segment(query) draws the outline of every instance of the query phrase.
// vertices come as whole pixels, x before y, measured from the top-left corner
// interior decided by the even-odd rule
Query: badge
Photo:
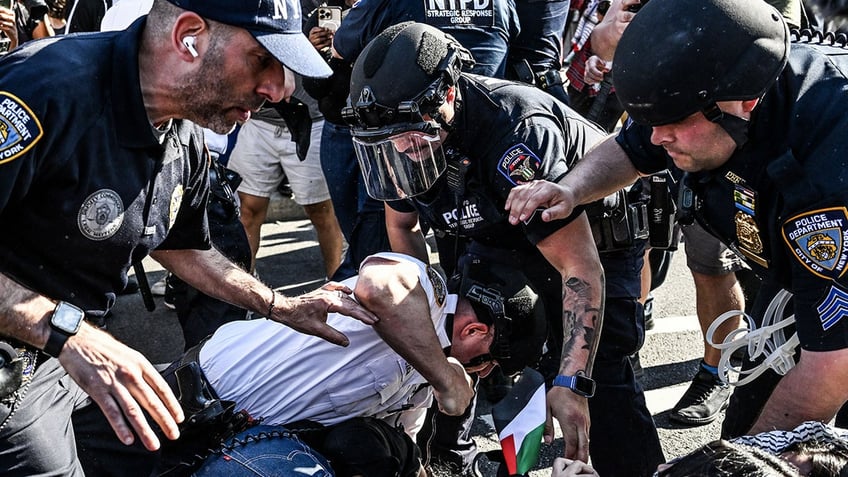
[[[541,160],[523,144],[518,144],[509,149],[502,157],[498,164],[498,171],[506,177],[508,181],[514,185],[522,184],[533,180],[540,169],[541,164]]]
[[[801,264],[814,274],[826,279],[837,279],[844,275],[848,261],[848,211],[844,206],[805,212],[786,221],[782,227],[782,233],[785,241]]]
[[[43,134],[42,126],[29,107],[18,98],[6,92],[0,92],[0,164],[11,161],[21,156],[37,143]]]
[[[447,288],[445,282],[441,276],[436,270],[429,266],[426,267],[428,277],[432,285],[434,292],[434,297],[439,307],[443,306],[447,293]]]
[[[824,300],[816,307],[822,324],[822,328],[826,331],[832,327],[848,314],[848,293],[844,290],[835,286],[832,286]]]
[[[82,234],[91,240],[98,241],[107,239],[114,235],[121,226],[124,216],[124,208],[120,196],[114,191],[107,189],[102,189],[88,196],[83,203],[78,214],[78,227]]]
[[[759,233],[759,229],[753,217],[741,211],[737,211],[735,216],[736,230],[738,245],[738,250],[757,264],[764,267],[768,267],[768,261],[762,256],[763,250],[763,243]]]
[[[734,249],[762,267],[768,267],[768,261],[762,256],[764,249],[763,242],[760,236],[760,231],[755,219],[756,213],[756,192],[745,185],[745,180],[730,170],[725,174],[725,179],[734,184],[733,199],[737,212],[734,218],[735,222],[738,247]]]

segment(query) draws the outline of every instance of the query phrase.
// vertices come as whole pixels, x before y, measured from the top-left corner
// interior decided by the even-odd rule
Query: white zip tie
[[[769,368],[784,376],[796,363],[794,358],[795,350],[799,343],[797,331],[787,341],[783,328],[795,323],[794,314],[782,319],[787,305],[792,297],[792,293],[781,289],[772,300],[763,316],[763,325],[758,329],[751,316],[739,310],[728,311],[716,318],[707,330],[705,339],[708,344],[722,351],[718,367],[718,375],[723,383],[739,386],[749,383]],[[740,315],[744,316],[750,327],[735,330],[728,334],[722,343],[714,343],[714,333],[725,321]],[[733,353],[740,348],[747,348],[748,356],[751,361],[761,356],[767,356],[761,364],[749,370],[744,370],[731,364],[730,360]],[[735,382],[729,381],[731,373],[739,376]]]

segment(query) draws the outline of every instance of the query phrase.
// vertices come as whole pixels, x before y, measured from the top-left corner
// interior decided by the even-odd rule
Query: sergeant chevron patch
[[[819,314],[823,329],[826,331],[840,321],[848,312],[848,293],[840,288],[832,286],[824,300],[816,307]]]

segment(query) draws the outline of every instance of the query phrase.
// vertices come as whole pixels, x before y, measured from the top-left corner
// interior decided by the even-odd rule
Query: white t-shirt
[[[120,0],[113,3],[112,7],[107,9],[101,22],[101,31],[109,31],[124,30],[138,18],[148,13],[152,6],[154,0]]]
[[[199,359],[202,369],[220,399],[235,401],[237,409],[246,409],[253,418],[261,418],[269,425],[284,424],[306,419],[326,425],[331,425],[358,416],[385,417],[397,412],[430,406],[432,394],[423,377],[381,339],[372,327],[352,318],[331,312],[327,323],[343,333],[351,340],[348,348],[337,346],[322,339],[297,332],[279,323],[264,319],[229,323],[219,328],[201,350]],[[429,301],[430,315],[442,348],[451,344],[445,329],[446,316],[456,310],[456,295],[445,295],[446,286],[442,278],[417,259],[402,254],[378,253],[382,258],[413,263],[419,268],[419,279]],[[353,289],[357,276],[343,282]]]

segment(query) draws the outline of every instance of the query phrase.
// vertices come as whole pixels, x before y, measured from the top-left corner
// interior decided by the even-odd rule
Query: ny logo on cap
[[[274,12],[273,19],[280,19],[287,20],[289,19],[288,15],[289,11],[293,12],[293,18],[300,18],[300,10],[296,5],[292,5],[291,8],[287,8],[286,0],[274,0]]]

